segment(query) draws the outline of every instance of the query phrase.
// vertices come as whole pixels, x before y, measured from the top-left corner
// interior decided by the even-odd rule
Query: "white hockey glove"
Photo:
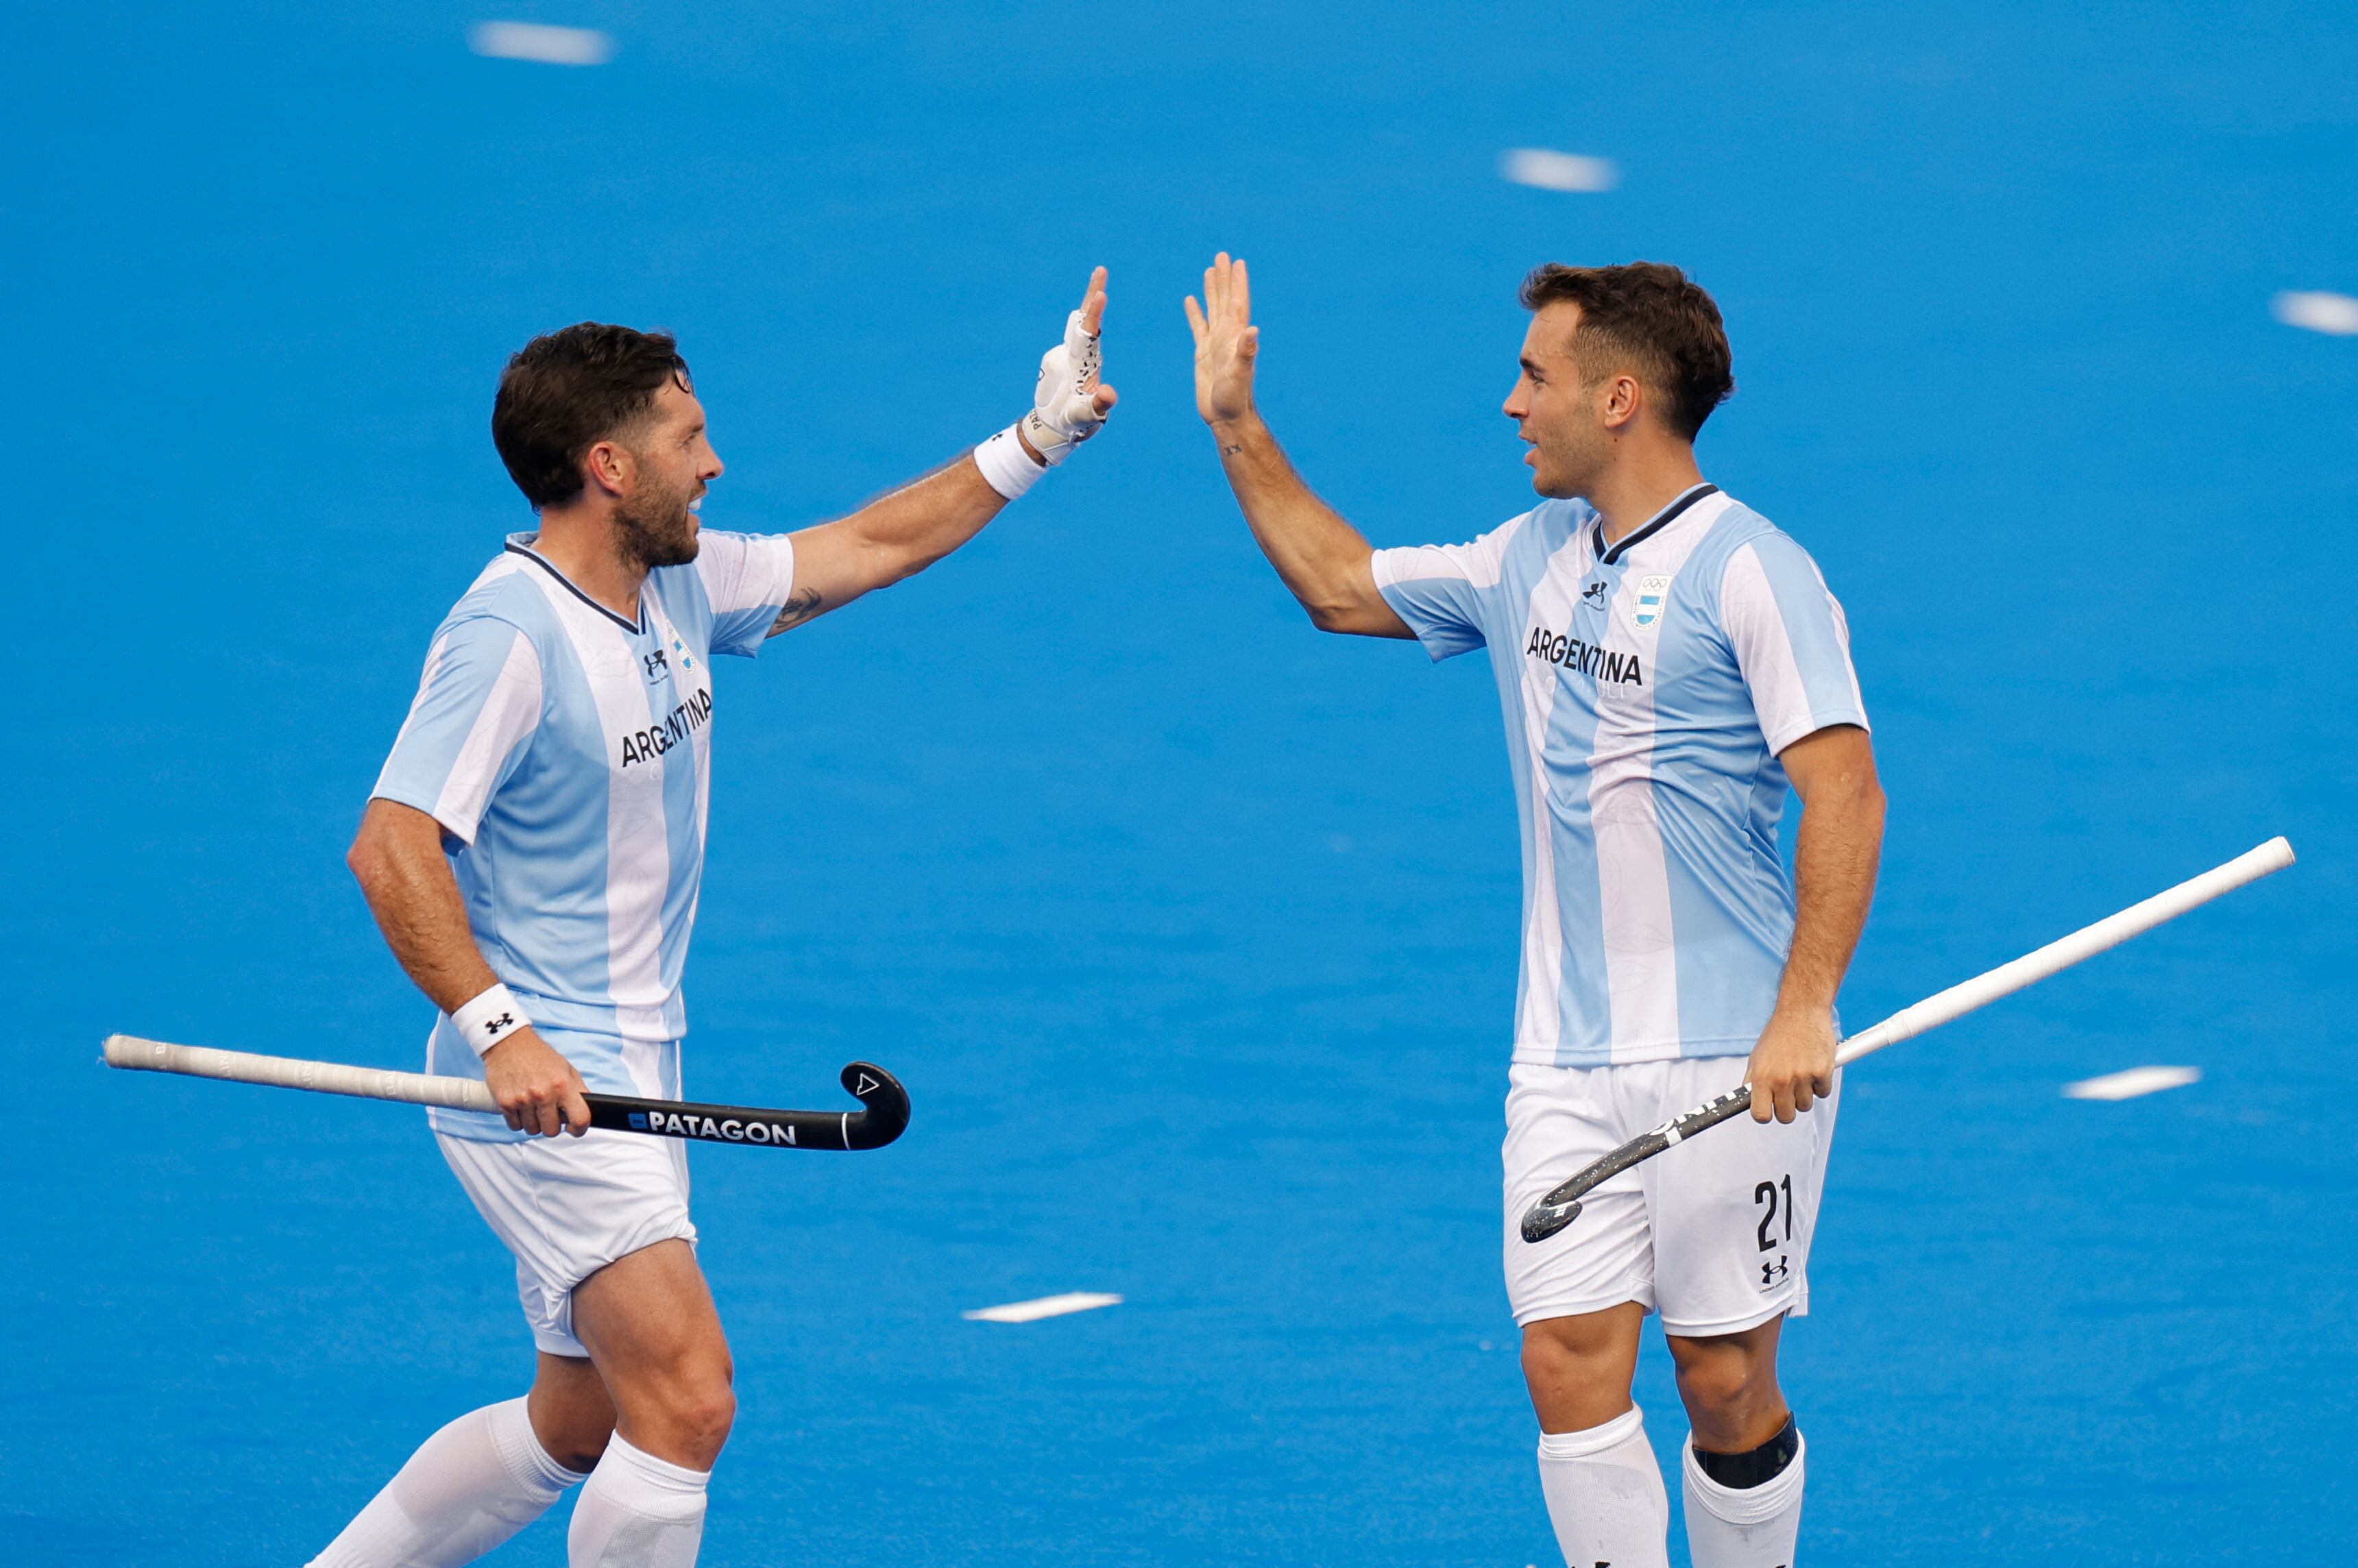
[[[1093,397],[1101,379],[1101,334],[1084,330],[1082,311],[1076,309],[1069,315],[1063,341],[1043,356],[1035,391],[1035,406],[1020,423],[1024,437],[1051,467],[1061,463],[1079,443],[1087,439],[1103,427],[1106,416],[1097,408]]]

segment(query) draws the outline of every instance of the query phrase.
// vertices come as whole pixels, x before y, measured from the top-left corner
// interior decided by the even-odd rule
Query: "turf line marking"
[[[1518,184],[1556,191],[1593,193],[1614,189],[1618,182],[1618,170],[1610,159],[1539,148],[1513,148],[1502,155],[1499,168],[1502,178]]]
[[[2271,304],[2272,314],[2280,323],[2331,335],[2345,336],[2358,335],[2358,297],[2329,291],[2285,291],[2274,295]]]
[[[592,29],[511,21],[494,21],[477,24],[469,30],[469,46],[477,55],[567,66],[594,66],[608,62],[614,53],[612,38],[606,33]]]
[[[2201,1069],[2190,1066],[2144,1065],[2068,1084],[2061,1092],[2068,1098],[2112,1101],[2127,1099],[2192,1084],[2201,1079]]]
[[[1019,1324],[1120,1304],[1125,1300],[1120,1294],[1096,1292],[1066,1292],[1055,1295],[967,1311],[961,1314],[966,1320]]]

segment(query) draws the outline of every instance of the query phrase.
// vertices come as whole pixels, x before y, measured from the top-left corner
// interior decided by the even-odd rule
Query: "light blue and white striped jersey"
[[[1709,485],[1697,485],[1608,550],[1595,510],[1579,501],[1551,501],[1466,545],[1378,550],[1372,565],[1377,587],[1436,660],[1487,646],[1503,707],[1523,845],[1524,913],[1514,1062],[1576,1067],[1748,1053],[1771,1013],[1790,938],[1794,908],[1776,836],[1790,786],[1776,754],[1828,725],[1867,726],[1841,610],[1809,556],[1786,534]]]
[[[569,1034],[559,1045],[593,1090],[655,1098],[679,1098],[678,1044],[687,1025],[679,987],[698,900],[705,843],[712,708],[708,655],[757,654],[792,589],[793,550],[788,537],[702,531],[696,561],[648,573],[635,625],[587,597],[534,549],[537,535],[515,535],[455,606],[434,637],[416,696],[372,795],[427,812],[440,824],[479,949],[533,1019]],[[429,1072],[481,1078],[481,1062],[443,1019],[428,1042]],[[497,1118],[437,1108],[429,1114],[438,1130],[491,1141],[519,1140]]]

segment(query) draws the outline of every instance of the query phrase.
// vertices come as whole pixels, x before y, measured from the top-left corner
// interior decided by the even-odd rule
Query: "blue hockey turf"
[[[720,670],[710,859],[690,987],[690,1092],[752,1103],[832,1105],[844,1060],[888,1064],[916,1101],[909,1136],[873,1155],[694,1152],[703,1253],[737,1349],[742,1416],[715,1483],[708,1564],[1553,1564],[1498,1262],[1497,1161],[1520,893],[1499,716],[1482,662],[1314,634],[1252,548],[1193,412],[1181,297],[1220,246],[1253,262],[1267,414],[1309,478],[1381,544],[1468,537],[1529,504],[1505,396],[1531,264],[1657,257],[1689,265],[1726,309],[1741,388],[1702,440],[1705,471],[1813,550],[1847,609],[1893,809],[1880,900],[1844,1004],[1853,1027],[2284,832],[2298,868],[1853,1074],[1788,1387],[1812,1443],[1804,1554],[1812,1564],[2318,1563],[2358,1539],[2353,1135],[2343,1082],[2354,1010],[2358,342],[2272,320],[2278,290],[2358,290],[2358,14],[2271,5],[903,6],[585,4],[527,16],[610,31],[612,62],[579,70],[471,55],[464,6],[59,6],[19,15],[0,71],[20,612],[6,931],[8,1271],[0,1289],[0,1563],[159,1568],[302,1563],[444,1419],[522,1389],[531,1360],[506,1256],[468,1207],[413,1110],[102,1070],[105,1033],[415,1067],[430,1014],[386,955],[340,860],[439,616],[524,513],[485,432],[498,367],[532,333],[589,316],[678,330],[730,468],[705,512],[713,526],[786,530],[838,512],[1009,422],[1093,262],[1111,266],[1109,431],[950,562]],[[1514,146],[1613,159],[1617,189],[1563,194],[1498,178]],[[2200,1084],[2117,1104],[2063,1098],[2065,1082],[2143,1064],[2200,1065]],[[962,1310],[1069,1290],[1120,1292],[1124,1305],[1022,1326],[964,1321]],[[1666,1457],[1684,1430],[1657,1340],[1639,1392]],[[560,1564],[561,1510],[492,1561]]]

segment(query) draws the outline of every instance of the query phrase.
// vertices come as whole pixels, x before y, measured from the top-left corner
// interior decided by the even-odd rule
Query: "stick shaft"
[[[908,1122],[908,1098],[893,1076],[871,1064],[855,1062],[843,1070],[842,1084],[866,1108],[855,1112],[788,1110],[661,1100],[586,1092],[592,1127],[658,1137],[806,1149],[860,1150],[880,1147],[895,1140]],[[487,1086],[477,1080],[178,1044],[119,1034],[104,1042],[104,1057],[110,1067],[151,1071],[500,1115]]]
[[[499,1115],[499,1108],[486,1085],[478,1080],[178,1044],[121,1034],[108,1036],[103,1048],[109,1067],[151,1071]]]
[[[2288,841],[2280,836],[2225,863],[1983,974],[1922,1000],[1844,1042],[1836,1057],[1844,1065],[1880,1049],[1946,1023],[2118,945],[2237,888],[2294,863],[2294,855]]]
[[[1950,1022],[2128,940],[2217,897],[2294,863],[2294,854],[2288,840],[2279,836],[2225,863],[1993,969],[1915,1003],[1841,1044],[1836,1059],[1843,1065]],[[1556,1235],[1578,1216],[1581,1197],[1608,1180],[1684,1140],[1749,1108],[1749,1086],[1739,1087],[1624,1144],[1594,1162],[1548,1193],[1522,1218],[1520,1230],[1528,1243]]]

